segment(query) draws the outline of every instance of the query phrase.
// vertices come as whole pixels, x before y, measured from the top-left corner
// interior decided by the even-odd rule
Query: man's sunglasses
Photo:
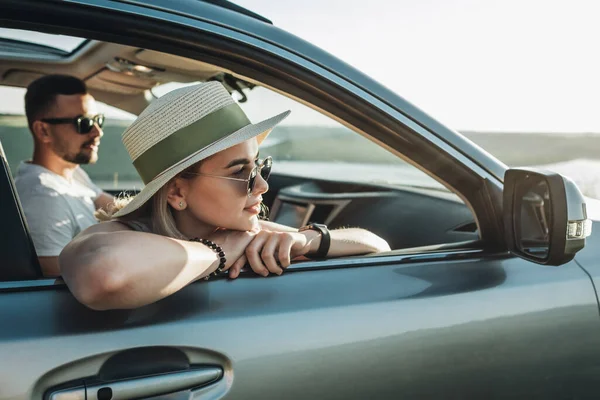
[[[257,160],[256,166],[252,170],[248,178],[246,179],[236,178],[210,174],[203,173],[199,173],[185,172],[184,175],[190,175],[205,176],[238,181],[242,181],[247,183],[247,194],[249,198],[252,194],[256,182],[256,178],[259,172],[263,180],[267,181],[270,175],[272,167],[272,157],[268,156],[263,161]]]
[[[103,114],[98,114],[91,117],[87,117],[82,115],[77,117],[71,118],[53,118],[41,119],[41,121],[51,124],[67,124],[71,123],[75,125],[76,129],[79,134],[86,134],[90,132],[93,128],[94,124],[98,124],[99,127],[102,128],[105,118]]]

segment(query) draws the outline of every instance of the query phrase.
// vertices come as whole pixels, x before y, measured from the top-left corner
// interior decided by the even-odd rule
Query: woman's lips
[[[243,210],[250,213],[258,215],[260,212],[260,203],[257,203],[249,207],[247,207]]]

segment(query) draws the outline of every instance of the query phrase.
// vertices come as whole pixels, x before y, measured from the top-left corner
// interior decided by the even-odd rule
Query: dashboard
[[[441,190],[407,187],[384,187],[350,183],[311,181],[284,187],[279,190],[271,206],[270,221],[298,228],[311,222],[327,224],[330,229],[349,227],[360,227],[371,231],[387,240],[392,249],[397,249],[474,240],[478,240],[477,226],[470,210],[455,194]]]

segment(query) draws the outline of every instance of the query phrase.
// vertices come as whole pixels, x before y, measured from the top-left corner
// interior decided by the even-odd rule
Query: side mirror
[[[591,234],[592,223],[587,217],[585,200],[578,187],[569,179],[553,172],[531,169],[510,169],[505,172],[503,198],[503,214],[505,233],[509,251],[522,258],[544,265],[561,265],[573,259],[576,253],[585,246],[585,238]]]

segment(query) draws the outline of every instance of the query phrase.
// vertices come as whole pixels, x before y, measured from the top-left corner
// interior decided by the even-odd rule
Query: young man
[[[98,113],[94,98],[88,93],[85,83],[74,77],[62,75],[49,75],[38,79],[30,84],[25,95],[25,106],[29,127],[34,139],[34,149],[33,160],[20,163],[15,179],[15,183],[44,275],[48,277],[60,276],[58,256],[63,248],[80,232],[97,222],[94,216],[95,209],[107,206],[113,201],[112,197],[93,184],[88,175],[80,168],[80,164],[96,163],[98,156],[98,148],[102,134],[104,116]]]

